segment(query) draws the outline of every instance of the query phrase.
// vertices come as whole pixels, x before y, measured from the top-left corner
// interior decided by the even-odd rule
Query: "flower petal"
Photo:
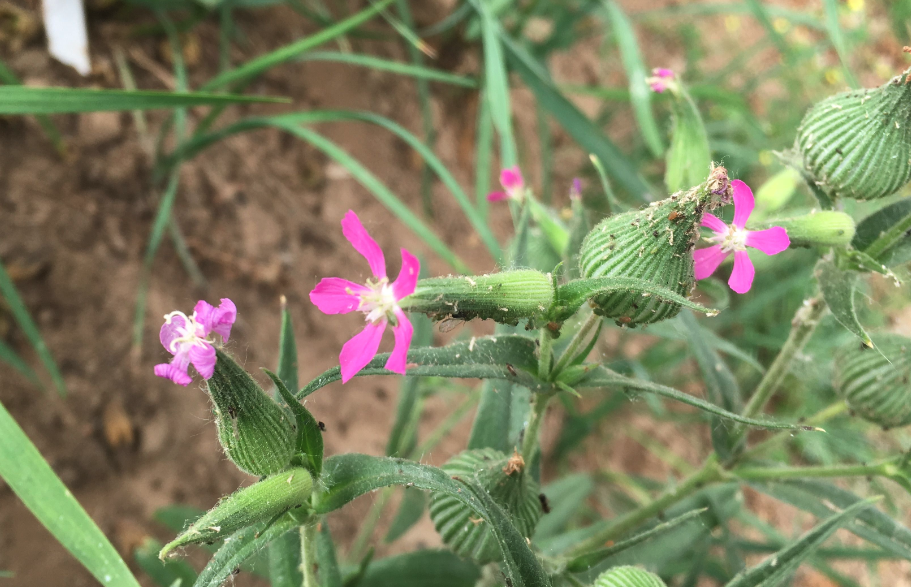
[[[341,222],[344,236],[360,254],[364,256],[368,263],[374,276],[379,278],[386,277],[386,271],[384,255],[380,247],[365,229],[358,217],[353,211],[349,210]]]
[[[219,334],[226,343],[229,340],[231,328],[236,319],[237,311],[235,304],[229,298],[221,298],[220,304],[217,308],[203,300],[198,301],[194,309],[196,320],[204,327],[204,337],[213,332]]]
[[[213,376],[216,360],[216,352],[214,347],[209,344],[205,343],[203,344],[194,344],[190,349],[188,354],[191,362],[196,369],[204,379],[209,379]]]
[[[723,252],[720,246],[716,245],[708,248],[693,251],[695,278],[698,280],[704,279],[711,276],[728,255],[727,253]]]
[[[508,192],[514,192],[523,188],[524,186],[524,180],[518,165],[502,169],[500,175],[500,182],[503,188]]]
[[[702,226],[709,228],[714,232],[718,234],[725,234],[729,231],[729,227],[722,220],[710,213],[705,213],[701,223]]]
[[[768,229],[759,231],[749,231],[745,240],[746,245],[757,249],[768,255],[775,255],[787,249],[791,243],[785,229],[781,227],[773,227]]]
[[[377,323],[368,323],[362,331],[346,342],[341,351],[339,359],[341,370],[342,382],[346,383],[370,362],[376,354],[384,331],[386,327],[387,321],[383,320]]]
[[[371,291],[367,287],[341,278],[332,277],[323,278],[309,294],[310,300],[321,311],[326,314],[343,314],[351,312],[357,309],[360,303],[359,293]]]
[[[502,191],[492,192],[487,195],[487,200],[490,202],[495,202],[505,200],[509,198],[509,194]]]
[[[655,68],[652,70],[652,74],[660,78],[669,78],[674,77],[674,73],[672,70],[665,68]]]
[[[740,294],[748,292],[751,287],[755,274],[755,269],[746,251],[736,251],[734,255],[734,267],[728,283],[732,290]]]
[[[173,364],[166,363],[164,364],[159,364],[154,367],[154,374],[157,376],[169,379],[175,383],[184,386],[188,385],[193,381],[186,371],[181,371],[179,367]]]
[[[413,332],[413,327],[407,316],[403,311],[399,309],[395,313],[398,324],[393,327],[393,331],[395,340],[395,345],[393,350],[385,365],[385,369],[404,375],[406,370],[407,358],[407,353],[411,343]]]
[[[742,180],[733,180],[731,183],[733,190],[734,209],[735,209],[733,222],[732,224],[738,228],[743,229],[753,210],[755,202],[751,189]]]
[[[180,336],[180,332],[177,330],[184,328],[186,325],[186,321],[182,315],[173,315],[170,319],[165,321],[160,330],[160,341],[166,350],[172,354],[175,354],[175,350],[171,348],[171,343]]]
[[[401,249],[402,263],[398,277],[391,285],[396,302],[414,293],[420,270],[420,261],[406,249]]]

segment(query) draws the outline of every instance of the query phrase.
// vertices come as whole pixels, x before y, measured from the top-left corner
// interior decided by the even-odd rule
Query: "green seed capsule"
[[[836,354],[835,364],[834,387],[852,410],[864,419],[886,428],[891,428],[911,424],[911,339],[893,334],[883,334],[874,339],[875,349],[861,349],[861,345],[853,343]]]
[[[159,556],[162,560],[173,550],[185,545],[212,541],[229,535],[241,529],[257,524],[275,519],[285,512],[306,504],[312,491],[312,478],[307,470],[300,468],[295,468],[267,478],[248,487],[243,488],[224,498],[212,509],[201,517],[160,551]]]
[[[284,470],[291,461],[296,443],[296,431],[293,418],[259,387],[252,377],[230,357],[218,350],[214,375],[207,381],[207,387],[214,404],[213,411],[220,441],[229,459],[242,470],[255,476],[265,476]]]
[[[805,116],[798,130],[794,148],[802,173],[832,198],[847,197],[862,200],[882,198],[895,193],[911,179],[911,84],[907,83],[911,68],[878,88],[858,90],[836,94],[812,106]]]
[[[653,203],[644,208],[606,218],[591,231],[583,243],[580,255],[580,269],[585,278],[614,277],[628,277],[646,280],[684,296],[688,296],[694,285],[694,275],[692,251],[699,236],[699,228],[704,214],[732,197],[732,187],[724,167],[715,167],[706,182],[685,192],[679,192],[664,200]],[[652,323],[675,316],[680,310],[679,304],[662,301],[654,297],[643,297],[641,292],[632,291],[602,295],[592,300],[595,313],[614,319],[620,324],[632,326]]]
[[[501,452],[490,448],[465,451],[455,456],[441,468],[450,475],[475,482],[488,492],[494,501],[506,510],[516,527],[524,537],[530,538],[542,513],[542,503],[539,497],[539,486],[524,469],[524,464],[518,456],[509,457]],[[459,555],[483,564],[503,559],[496,537],[486,521],[460,501],[447,494],[432,494],[430,506],[430,516],[444,543]]]
[[[637,567],[631,566],[621,566],[610,569],[598,576],[592,587],[666,587],[665,583],[658,576]]]
[[[516,270],[480,276],[443,277],[419,280],[414,293],[400,301],[400,307],[412,312],[424,313],[436,320],[452,319],[469,320],[476,318],[493,320],[500,323],[515,325],[522,319],[540,318],[549,308],[555,295],[552,275],[532,270]]]
[[[785,228],[790,241],[790,246],[848,246],[852,241],[856,231],[856,226],[852,217],[844,212],[834,211],[821,211],[798,217],[765,221],[759,224],[747,226],[751,230],[757,230],[777,226]]]

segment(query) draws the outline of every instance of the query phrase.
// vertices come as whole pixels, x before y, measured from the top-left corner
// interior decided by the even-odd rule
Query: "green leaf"
[[[298,369],[297,350],[290,313],[287,307],[286,299],[282,296],[281,327],[279,339],[279,357],[276,372],[278,376],[288,389],[298,389],[299,385],[298,380]]]
[[[358,584],[358,587],[426,587],[473,587],[480,578],[481,572],[477,565],[462,559],[449,550],[421,550],[418,551],[373,561],[368,567],[364,576]]]
[[[219,549],[199,575],[193,587],[220,587],[244,561],[258,552],[275,539],[287,532],[298,527],[300,523],[293,518],[290,514],[286,514],[270,525],[268,523],[246,528],[230,536]]]
[[[533,388],[550,389],[550,385],[542,388],[533,375],[537,373],[536,345],[535,340],[521,335],[495,335],[452,344],[442,347],[412,348],[408,354],[408,363],[416,365],[408,369],[407,376],[430,376],[464,378],[499,379],[514,381]],[[315,391],[341,378],[339,367],[333,367],[312,381],[297,394],[298,398],[306,397]],[[390,353],[379,353],[356,376],[381,375],[399,375],[383,368]]]
[[[61,481],[2,404],[0,405],[0,475],[24,504],[61,545],[77,559],[102,585],[113,587],[140,587],[138,583],[113,546]]]
[[[754,357],[732,343],[722,338],[706,327],[699,325],[699,335],[711,349],[742,361],[756,370],[760,374],[765,372],[764,366]],[[688,341],[687,335],[682,332],[679,326],[674,320],[648,325],[648,334],[662,337],[666,339]],[[705,283],[711,280],[704,280],[701,285]]]
[[[301,54],[336,38],[368,21],[385,8],[391,4],[392,0],[380,0],[371,6],[346,19],[321,30],[317,33],[304,38],[247,62],[241,66],[224,72],[211,79],[203,86],[202,90],[214,90],[236,82],[243,81],[258,75],[279,64],[294,58]]]
[[[492,448],[505,453],[509,451],[509,438],[513,390],[514,386],[507,382],[485,381],[482,387],[480,400],[467,445],[468,449]]]
[[[304,54],[299,60],[304,61],[331,61],[361,66],[380,71],[385,71],[430,81],[436,81],[471,88],[478,88],[478,81],[469,77],[454,74],[441,70],[418,65],[408,64],[367,55],[336,52],[315,52]]]
[[[301,560],[301,541],[299,533],[294,531],[290,531],[282,536],[275,539],[268,547],[269,568],[268,573],[271,587],[300,587],[303,582],[303,576],[300,570]]]
[[[35,351],[51,378],[60,396],[66,396],[66,388],[61,374],[36,325],[30,315],[12,280],[6,271],[1,261],[0,264],[0,292],[16,321]],[[15,365],[15,358],[11,362]],[[4,349],[9,348],[4,345]],[[7,359],[7,355],[2,358]]]
[[[780,585],[797,569],[802,562],[813,554],[834,532],[859,515],[861,511],[871,507],[871,501],[867,500],[854,504],[843,511],[830,517],[781,550],[771,556],[758,565],[743,571],[728,583],[726,587],[748,587]]]
[[[651,107],[651,90],[646,80],[647,72],[632,23],[617,3],[612,0],[602,0],[602,4],[605,8],[620,49],[621,59],[627,75],[633,112],[646,144],[654,157],[660,157],[664,152],[664,147],[660,132]],[[701,171],[701,175],[696,181],[686,184],[686,188],[698,184],[704,179],[708,164]]]
[[[342,579],[337,560],[335,546],[328,525],[325,518],[320,522],[321,526],[316,542],[316,559],[319,566],[319,574],[321,581],[321,587],[343,587]]]
[[[134,559],[139,567],[151,578],[153,582],[161,587],[171,587],[176,581],[180,581],[180,587],[190,587],[196,580],[197,574],[191,565],[183,560],[176,559],[162,562],[157,556],[163,545],[158,541],[147,537],[134,552]]]
[[[503,553],[505,570],[514,587],[550,587],[550,581],[523,537],[510,523],[506,514],[490,497],[485,491],[464,480],[454,480],[440,469],[405,460],[356,454],[345,454],[331,457],[327,460],[323,477],[324,489],[317,497],[314,506],[318,513],[326,513],[336,510],[357,497],[371,491],[394,484],[407,485],[451,495],[472,509],[488,522],[496,537]]]
[[[476,145],[475,150],[475,197],[479,213],[486,221],[489,211],[489,203],[486,197],[490,191],[490,179],[493,156],[493,139],[494,129],[488,101],[486,97],[486,91],[482,89],[480,93],[478,112]],[[462,6],[468,7],[467,3]]]
[[[541,107],[549,111],[554,118],[579,145],[583,150],[596,156],[603,164],[610,175],[638,201],[648,201],[655,190],[635,171],[636,167],[616,146],[605,134],[559,91],[543,66],[522,47],[501,31],[501,40],[511,66],[534,94]]]
[[[17,370],[30,381],[37,386],[42,386],[41,382],[37,375],[31,367],[8,345],[2,340],[0,340],[0,360],[5,362]]]
[[[287,388],[282,380],[275,374],[268,370],[264,369],[265,372],[275,384],[280,395],[284,401],[289,407],[295,419],[297,431],[297,444],[296,451],[302,460],[302,464],[311,470],[315,478],[319,478],[322,469],[324,450],[322,432],[317,421],[312,415],[294,396]]]
[[[706,131],[699,111],[683,84],[679,80],[670,89],[673,99],[673,120],[672,141],[666,157],[665,183],[670,194],[702,183],[712,163],[711,152]]]
[[[854,90],[861,86],[853,73],[848,62],[848,50],[839,21],[838,6],[835,0],[823,0],[825,12],[825,20],[827,32],[839,58],[847,82]]]
[[[815,272],[823,297],[834,317],[841,325],[860,338],[866,346],[873,348],[874,344],[857,319],[855,304],[855,294],[858,282],[858,274],[850,271],[842,271],[832,261],[820,260],[816,266]]]
[[[84,112],[162,109],[186,107],[248,103],[290,103],[291,99],[253,96],[199,93],[185,93],[150,91],[109,90],[59,87],[44,88],[20,86],[0,86],[0,115],[79,113]]]
[[[657,525],[649,530],[622,541],[609,547],[575,557],[567,562],[567,571],[574,573],[586,571],[607,559],[626,550],[665,533],[683,524],[694,521],[699,518],[706,512],[707,508],[694,510]]]
[[[423,491],[413,490],[405,490],[397,513],[390,525],[389,529],[385,538],[385,542],[389,543],[393,542],[402,536],[422,518],[427,505],[427,497]]]
[[[865,218],[857,224],[855,236],[852,242],[853,247],[868,254],[879,263],[891,267],[911,260],[911,198],[904,198],[881,209]]]

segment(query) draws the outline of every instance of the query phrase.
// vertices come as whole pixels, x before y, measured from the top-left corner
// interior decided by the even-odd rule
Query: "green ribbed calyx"
[[[271,475],[287,468],[293,456],[297,435],[293,418],[268,395],[264,392],[251,376],[230,357],[218,350],[214,376],[207,380],[207,387],[214,404],[213,411],[220,441],[229,459],[242,470],[256,476]]]
[[[493,320],[500,323],[515,325],[522,319],[540,318],[550,307],[554,298],[554,287],[552,275],[534,270],[515,270],[479,276],[442,277],[419,280],[414,293],[398,302],[403,309],[413,312],[423,313],[435,320],[453,319],[468,320],[476,318]]]
[[[526,472],[524,463],[518,453],[510,457],[497,450],[487,448],[465,451],[455,456],[441,468],[452,476],[475,482],[488,492],[493,500],[507,511],[515,526],[524,537],[530,538],[542,513],[538,483]],[[483,565],[503,558],[496,538],[487,521],[454,497],[444,494],[432,494],[430,506],[430,517],[446,545],[459,555]]]
[[[306,469],[295,468],[267,478],[221,499],[216,506],[201,517],[175,539],[163,547],[158,556],[163,560],[173,550],[185,545],[212,541],[229,535],[241,529],[257,524],[270,521],[289,510],[299,507],[307,503],[313,488],[312,477]]]
[[[819,211],[804,216],[771,220],[749,225],[749,230],[759,230],[775,226],[784,227],[790,240],[790,246],[848,246],[852,241],[856,231],[856,225],[852,217],[844,212],[834,211]]]
[[[621,566],[612,568],[598,576],[592,587],[666,587],[666,584],[656,575],[634,566]]]
[[[857,90],[836,94],[812,106],[805,116],[798,130],[794,149],[801,172],[831,198],[846,197],[862,200],[882,198],[895,193],[911,179],[911,85],[906,81],[911,68],[878,88]]]
[[[726,171],[723,167],[714,167],[704,183],[643,208],[606,218],[591,231],[583,243],[580,255],[580,267],[582,275],[587,278],[614,277],[638,278],[668,289],[684,297],[688,296],[694,285],[693,250],[700,234],[699,227],[704,214],[732,198],[732,187]],[[615,320],[620,324],[632,326],[652,323],[675,316],[680,310],[680,304],[660,300],[656,297],[644,297],[638,290],[601,295],[591,300],[595,313]]]
[[[836,353],[834,383],[835,389],[853,411],[864,419],[886,428],[891,428],[911,424],[911,339],[893,334],[885,334],[874,338],[876,349],[862,349],[860,344],[852,344]]]

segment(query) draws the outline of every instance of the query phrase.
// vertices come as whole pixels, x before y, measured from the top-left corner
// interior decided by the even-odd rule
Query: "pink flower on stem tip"
[[[706,240],[717,244],[711,247],[693,251],[696,280],[704,279],[712,275],[721,263],[732,253],[734,254],[734,267],[728,283],[732,290],[741,294],[746,293],[751,287],[755,273],[755,269],[746,250],[747,247],[755,248],[768,255],[778,254],[789,247],[790,241],[785,229],[781,227],[774,227],[759,231],[746,231],[745,226],[754,208],[754,198],[751,190],[743,181],[735,180],[731,182],[733,188],[734,218],[730,226],[712,214],[705,214],[701,225],[711,229],[716,234]]]
[[[511,199],[521,202],[524,197],[524,179],[518,166],[511,167],[502,169],[500,175],[500,182],[504,191],[491,192],[487,196],[488,201],[492,202]]]
[[[394,348],[385,365],[385,369],[405,375],[407,354],[412,338],[413,328],[404,311],[399,307],[398,302],[415,291],[420,268],[419,260],[405,249],[401,249],[402,265],[397,279],[391,284],[386,274],[385,258],[378,244],[370,236],[355,213],[349,210],[341,222],[344,236],[367,261],[374,276],[363,285],[335,277],[323,278],[310,293],[310,301],[326,314],[345,314],[356,310],[364,313],[367,324],[362,331],[345,343],[339,357],[342,381],[346,383],[370,362],[377,353],[382,336],[388,324],[392,324],[395,343]]]
[[[210,334],[219,334],[224,342],[228,342],[232,325],[235,321],[237,313],[235,304],[229,298],[222,298],[217,308],[203,300],[198,301],[191,316],[178,311],[165,315],[165,321],[160,331],[160,342],[174,356],[170,363],[160,364],[154,367],[154,375],[169,379],[175,383],[186,386],[193,380],[187,372],[191,363],[203,378],[208,379],[212,377],[216,361],[216,352]]]
[[[665,68],[654,68],[652,71],[653,76],[646,79],[652,91],[659,93],[663,93],[668,87],[668,83],[675,75],[672,70]]]

